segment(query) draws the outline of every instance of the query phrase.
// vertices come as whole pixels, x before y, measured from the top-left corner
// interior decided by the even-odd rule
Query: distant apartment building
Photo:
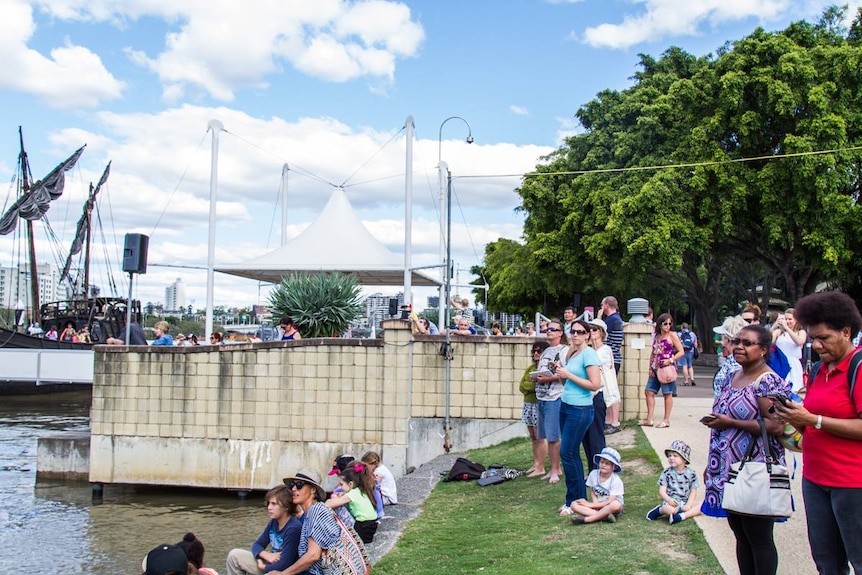
[[[378,292],[367,297],[365,301],[365,317],[367,326],[379,327],[382,321],[391,317],[389,313],[390,299],[397,299],[397,305],[398,313],[400,313],[400,308],[404,303],[404,294],[399,292],[396,296],[383,295]]]
[[[181,278],[177,278],[177,280],[165,288],[165,310],[174,311],[184,309],[186,305],[185,288]]]
[[[0,307],[11,309],[29,309],[31,300],[31,276],[28,266],[0,267]],[[65,299],[65,292],[59,282],[59,269],[51,263],[37,264],[37,276],[39,284],[39,305]]]

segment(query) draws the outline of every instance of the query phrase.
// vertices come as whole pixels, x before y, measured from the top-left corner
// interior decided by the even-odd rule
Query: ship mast
[[[41,322],[39,288],[39,277],[37,268],[35,242],[35,237],[32,220],[27,219],[26,222],[26,235],[28,243],[29,257],[29,265],[31,296],[31,322],[35,322],[38,326]],[[28,158],[24,147],[22,126],[19,126],[19,133],[20,151],[19,156],[20,178],[20,183],[23,194],[29,193],[30,187]]]

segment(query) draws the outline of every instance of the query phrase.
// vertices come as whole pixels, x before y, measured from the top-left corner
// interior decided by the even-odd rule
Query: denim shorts
[[[684,352],[683,358],[682,356],[678,361],[679,367],[692,367],[694,358],[694,348]]]
[[[560,421],[560,412],[562,401],[560,398],[553,401],[537,401],[538,420],[537,431],[537,439],[545,439],[550,442],[556,442],[561,440]]]
[[[676,381],[666,384],[660,384],[656,377],[649,377],[646,384],[646,390],[657,394],[660,390],[663,395],[671,395],[676,392],[677,384],[676,386]]]

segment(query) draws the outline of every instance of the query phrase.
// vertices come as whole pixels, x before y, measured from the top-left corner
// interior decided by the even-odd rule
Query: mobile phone
[[[700,419],[700,423],[705,424],[706,424],[718,418],[715,415],[711,414],[707,414]]]

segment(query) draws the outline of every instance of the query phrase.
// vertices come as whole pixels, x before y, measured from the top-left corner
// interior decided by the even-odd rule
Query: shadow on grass
[[[527,574],[540,573],[693,575],[722,573],[722,569],[694,521],[673,525],[661,520],[649,523],[645,518],[645,513],[659,501],[656,481],[663,465],[640,429],[629,429],[608,438],[608,444],[620,450],[624,469],[621,476],[625,485],[625,511],[619,522],[573,526],[568,519],[559,517],[557,511],[565,496],[564,482],[556,485],[526,477],[483,488],[472,482],[439,483],[426,501],[422,514],[411,522],[393,550],[374,566],[373,574],[442,574],[474,573]],[[487,465],[497,464],[520,469],[528,467],[532,459],[529,440],[524,438],[469,452],[469,458]]]

